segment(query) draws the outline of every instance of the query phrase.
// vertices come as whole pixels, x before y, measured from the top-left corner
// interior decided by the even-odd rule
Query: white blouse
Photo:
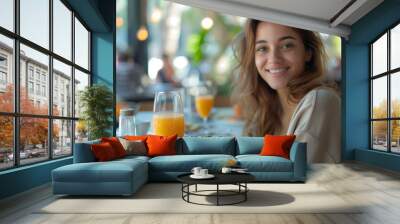
[[[296,108],[291,118],[288,129],[287,134],[292,134],[296,135],[296,141],[305,142],[307,143],[307,159],[308,163],[338,163],[341,159],[341,101],[339,95],[334,90],[327,88],[317,88],[307,93],[299,103]]]

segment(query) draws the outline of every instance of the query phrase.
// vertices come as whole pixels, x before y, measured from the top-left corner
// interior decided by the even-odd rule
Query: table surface
[[[227,184],[246,183],[251,182],[255,180],[254,176],[248,173],[225,173],[227,174],[218,173],[212,174],[216,177],[209,179],[194,179],[189,176],[193,173],[188,173],[186,174],[178,175],[177,180],[183,183],[190,184]]]
[[[242,132],[244,124],[244,122],[234,117],[234,113],[231,107],[218,107],[212,109],[211,115],[208,122],[209,130],[210,130],[207,136],[242,136]],[[203,123],[202,121],[195,112],[190,113],[185,113],[185,136],[204,136],[203,129],[202,131]],[[144,122],[151,123],[152,121],[153,112],[149,111],[143,111],[145,112],[140,112],[136,115],[136,119],[138,123]],[[152,133],[152,126],[150,123],[150,128],[147,133]],[[144,134],[143,132],[139,134]]]

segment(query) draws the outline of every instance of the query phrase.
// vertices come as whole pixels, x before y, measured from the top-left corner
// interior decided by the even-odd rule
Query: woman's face
[[[294,29],[286,26],[265,22],[260,22],[257,27],[255,42],[255,63],[258,71],[264,81],[266,81],[271,88],[277,90],[283,89],[287,87],[287,83],[292,79],[302,74],[305,69],[305,63],[311,59],[311,52],[306,50],[301,37]]]

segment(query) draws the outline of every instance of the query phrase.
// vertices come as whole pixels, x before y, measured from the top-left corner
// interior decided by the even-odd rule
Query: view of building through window
[[[15,33],[11,34],[0,31],[0,164],[0,170],[60,157],[71,155],[74,138],[74,121],[79,118],[79,92],[90,84],[89,57],[90,46],[89,39],[90,33],[67,6],[61,0],[52,0],[54,8],[50,9],[48,0],[32,1],[21,0],[19,9],[21,17],[20,35],[34,43],[26,42]],[[10,0],[0,2],[0,27],[13,31],[14,2]],[[19,62],[15,61],[15,43],[19,43]],[[71,57],[73,50],[72,39],[76,37],[75,54],[75,64]],[[85,127],[81,127],[79,140],[86,140]],[[50,49],[48,35],[52,30],[54,47]],[[72,36],[72,17],[75,22],[75,37]],[[54,9],[53,18],[49,18],[49,13],[43,13]],[[19,91],[19,99],[14,99],[15,91]],[[15,64],[19,69],[19,73],[15,75]],[[50,20],[53,20],[53,27],[49,28]],[[15,80],[16,76],[19,81],[18,89]],[[19,129],[19,135],[15,135],[15,129]],[[55,59],[56,55],[63,60]],[[15,151],[17,154],[19,159],[15,158]],[[39,45],[47,50],[40,49]],[[16,141],[18,145],[14,145]]]
[[[400,85],[400,65],[399,61],[400,53],[400,25],[397,25],[384,34],[371,44],[370,50],[371,50],[372,61],[371,68],[372,73],[371,76],[371,112],[371,144],[373,149],[391,152],[400,153],[400,89],[398,88]]]

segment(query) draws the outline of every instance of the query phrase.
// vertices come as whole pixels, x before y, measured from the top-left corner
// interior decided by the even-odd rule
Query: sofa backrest
[[[198,154],[220,154],[235,155],[236,146],[234,137],[183,137],[177,141],[177,154],[187,154],[191,155]]]
[[[237,137],[236,140],[236,155],[253,154],[258,154],[260,153],[264,143],[264,137]],[[307,148],[306,143],[295,141],[292,145],[290,151],[290,157],[292,158],[296,152],[296,149],[301,148]]]
[[[75,143],[74,151],[73,156],[73,163],[74,163],[95,162],[96,160],[91,150],[91,145],[94,144],[99,144],[100,142],[100,140],[92,140],[94,141],[90,141],[79,143]]]
[[[264,142],[263,137],[238,137],[236,138],[237,144],[236,151],[236,155],[251,154],[259,154],[261,151]]]
[[[236,137],[236,139],[233,137],[184,137],[178,139],[176,143],[177,154],[179,155],[186,154],[190,155],[203,154],[224,154],[233,156],[247,154],[259,154],[263,146],[263,137]],[[95,162],[96,160],[91,150],[90,144],[96,144],[100,143],[100,140],[91,141],[80,143],[75,144],[73,159],[74,163],[91,162]],[[299,142],[294,142],[291,149],[299,147]]]

